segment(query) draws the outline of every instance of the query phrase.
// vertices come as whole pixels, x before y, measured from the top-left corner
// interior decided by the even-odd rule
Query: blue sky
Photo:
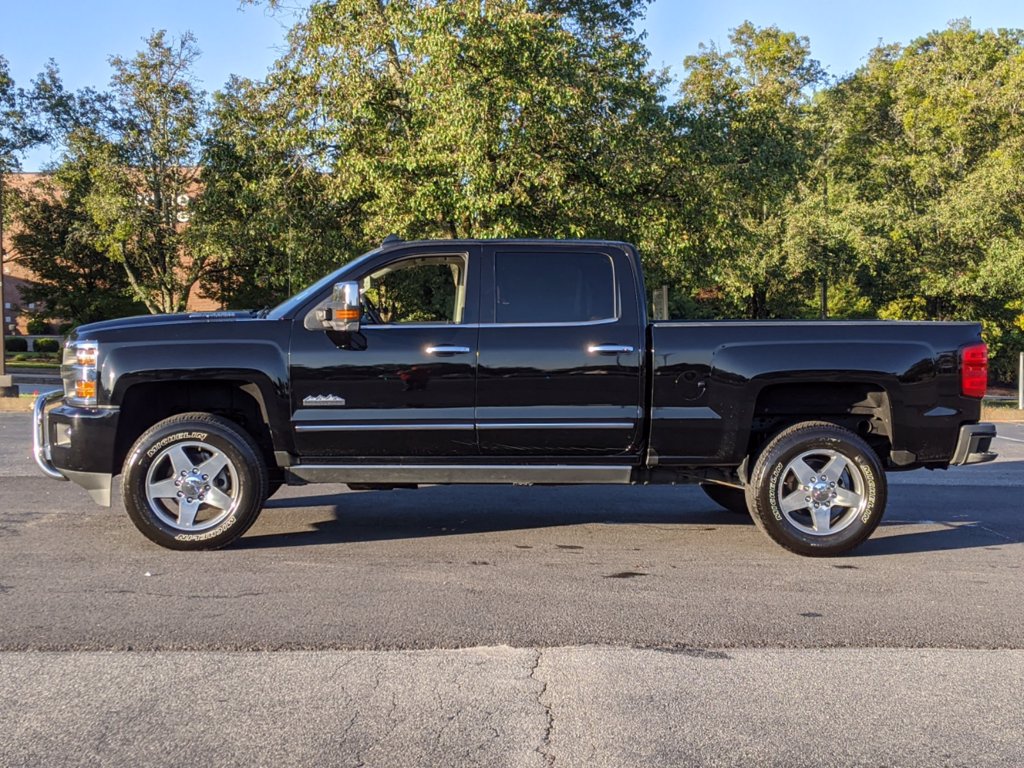
[[[35,0],[31,2],[3,1],[0,10],[0,53],[6,57],[18,84],[27,84],[51,57],[58,61],[68,88],[104,87],[109,79],[108,57],[113,54],[129,55],[140,47],[140,39],[160,27],[176,35],[190,29],[196,36],[203,54],[196,72],[208,90],[217,90],[232,73],[257,78],[262,76],[283,45],[288,14],[270,14],[261,7],[239,8],[237,0]],[[705,3],[688,0],[654,0],[645,23],[654,66],[670,66],[678,78],[683,58],[705,41],[727,47],[729,30],[748,19],[761,27],[772,23],[810,38],[812,53],[832,75],[840,76],[857,68],[878,41],[905,43],[956,18],[969,17],[976,27],[1024,27],[1023,0],[859,0],[855,3],[790,0],[776,2],[748,0],[714,0]],[[32,171],[47,161],[47,153],[38,152],[24,159],[26,168]],[[298,5],[300,0],[284,1],[284,5]]]

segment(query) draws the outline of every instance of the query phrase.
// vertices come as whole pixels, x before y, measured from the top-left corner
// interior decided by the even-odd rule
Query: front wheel
[[[239,427],[226,419],[206,413],[187,413],[168,418],[150,428],[134,444],[125,463],[122,482],[122,497],[129,516],[140,532],[159,545],[176,550],[215,549],[233,542],[251,526],[260,514],[267,492],[267,470],[258,447],[251,437]]]
[[[804,556],[832,556],[851,550],[867,539],[879,524],[885,509],[887,492],[886,478],[878,456],[865,441],[851,431],[826,422],[804,422],[784,430],[769,442],[755,462],[746,495],[749,508],[756,524],[775,541],[785,548]]]

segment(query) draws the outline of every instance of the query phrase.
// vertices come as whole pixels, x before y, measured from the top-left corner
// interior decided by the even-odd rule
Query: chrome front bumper
[[[48,434],[47,407],[63,398],[63,392],[58,390],[47,394],[38,396],[35,401],[33,411],[33,455],[37,464],[45,475],[54,479],[67,480],[68,478],[55,468],[52,462]]]
[[[990,450],[992,440],[996,437],[996,427],[992,424],[980,423],[982,424],[965,425],[960,428],[960,434],[950,465],[964,465],[988,462],[996,459],[998,454]]]

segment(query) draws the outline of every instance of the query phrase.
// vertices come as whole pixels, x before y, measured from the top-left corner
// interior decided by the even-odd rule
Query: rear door
[[[637,454],[642,426],[642,370],[644,327],[635,293],[632,261],[624,251],[611,245],[541,244],[495,244],[484,247],[482,276],[476,420],[481,453],[515,459],[544,456],[591,458]]]

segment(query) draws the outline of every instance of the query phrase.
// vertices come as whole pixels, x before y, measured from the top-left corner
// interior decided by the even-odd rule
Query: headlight
[[[64,351],[62,367],[62,375],[66,400],[71,404],[85,406],[93,406],[97,404],[98,343],[94,341],[81,340],[67,343]]]

